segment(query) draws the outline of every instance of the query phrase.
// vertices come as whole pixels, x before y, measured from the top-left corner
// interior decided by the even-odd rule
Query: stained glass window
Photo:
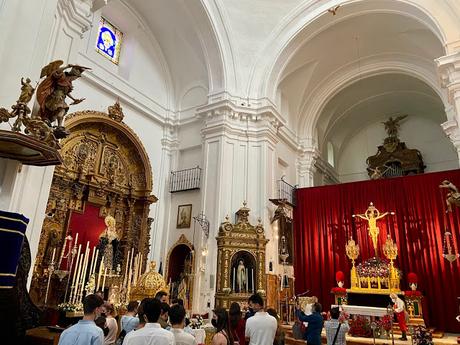
[[[120,51],[123,37],[123,33],[105,19],[101,17],[97,38],[96,51],[116,64],[119,64]]]

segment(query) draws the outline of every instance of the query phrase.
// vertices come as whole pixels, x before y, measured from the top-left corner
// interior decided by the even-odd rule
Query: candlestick
[[[254,283],[255,285],[254,278],[254,269],[251,268],[251,274],[252,282],[251,280],[252,288],[252,292],[255,293],[255,288]]]
[[[97,262],[99,255],[99,249],[95,247],[96,249],[96,250],[94,254],[94,260],[92,269],[90,273],[90,275],[93,275],[95,273]]]
[[[75,293],[75,284],[77,273],[80,255],[81,248],[81,244],[79,245],[78,246],[78,250],[76,254],[76,259],[74,268],[74,272],[72,280],[71,289],[69,300],[71,302]],[[76,246],[76,241],[75,244]]]
[[[76,233],[75,240],[75,245],[78,245],[78,241],[79,233]]]
[[[71,246],[71,242],[72,238],[70,235],[65,237],[61,252],[57,266],[58,269],[62,268],[61,267],[61,263],[65,253],[67,241],[70,240],[69,244],[69,252],[70,254]]]

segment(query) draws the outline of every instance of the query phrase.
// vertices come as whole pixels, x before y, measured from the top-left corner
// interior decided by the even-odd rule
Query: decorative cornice
[[[457,150],[458,151],[460,151],[460,132],[458,124],[456,120],[455,119],[451,119],[441,124],[441,126],[444,132],[448,137],[454,146]]]
[[[65,18],[69,28],[79,35],[83,39],[83,33],[89,29],[91,25],[91,8],[92,4],[90,0],[59,0],[57,6],[57,10],[60,15]]]
[[[341,182],[340,181],[337,173],[334,168],[319,155],[317,155],[314,164],[316,169],[323,174],[324,177],[328,182],[337,184]]]
[[[440,79],[440,83],[443,88],[447,88],[448,92],[449,102],[453,102],[457,90],[460,90],[460,52],[456,52],[439,58],[435,60],[438,70],[439,77]]]
[[[199,108],[197,112],[197,117],[204,119],[204,125],[201,132],[203,137],[207,139],[223,136],[239,140],[243,137],[247,140],[258,141],[262,139],[267,139],[270,143],[275,144],[279,141],[279,129],[282,125],[279,119],[279,116],[274,109],[249,109],[244,107],[240,107],[229,101],[224,100],[216,103],[207,105]]]

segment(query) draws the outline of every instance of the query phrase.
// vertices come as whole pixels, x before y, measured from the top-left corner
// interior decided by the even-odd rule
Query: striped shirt
[[[332,319],[327,321],[326,321],[324,326],[326,331],[327,343],[327,345],[332,345],[337,329],[339,325],[339,321],[336,319]],[[345,345],[346,343],[346,339],[345,337],[350,328],[348,322],[346,321],[344,322],[343,322],[338,333],[335,345]]]

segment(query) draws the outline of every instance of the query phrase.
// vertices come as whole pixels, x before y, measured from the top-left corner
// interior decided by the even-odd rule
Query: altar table
[[[351,315],[356,315],[369,316],[380,317],[384,316],[389,314],[388,313],[387,308],[373,307],[364,306],[348,305],[342,305],[338,306],[341,307],[343,311]],[[337,305],[333,305],[330,307],[337,307]]]

